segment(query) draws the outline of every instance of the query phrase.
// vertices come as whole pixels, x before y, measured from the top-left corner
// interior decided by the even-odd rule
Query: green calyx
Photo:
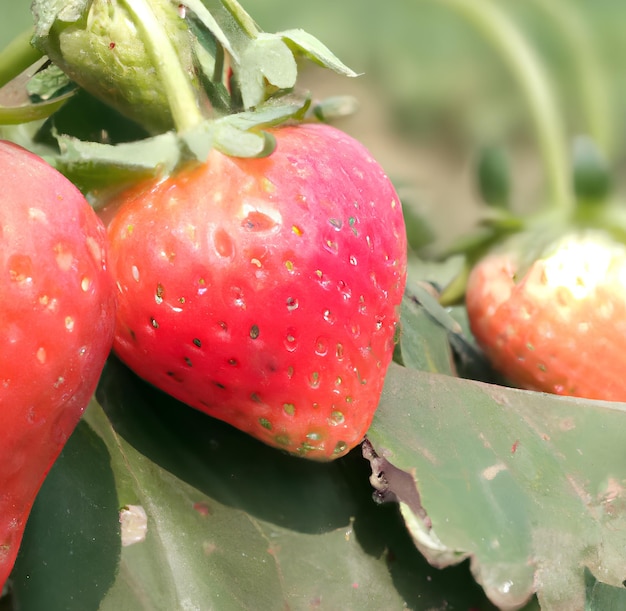
[[[138,123],[149,132],[156,135],[172,129],[183,135],[193,132],[203,122],[242,112],[251,112],[292,92],[296,84],[298,73],[296,57],[302,56],[349,77],[356,75],[335,57],[322,43],[302,30],[292,30],[275,34],[263,33],[236,0],[188,0],[184,3],[163,0],[34,0],[35,45],[83,89]]]
[[[55,2],[52,9],[45,0],[34,0],[33,11],[36,19],[35,44],[76,83],[123,114],[137,121],[150,132],[157,133],[171,129],[175,124],[172,107],[168,98],[168,85],[161,63],[171,64],[172,53],[177,64],[167,66],[168,71],[183,75],[181,96],[194,86],[194,71],[192,50],[185,22],[173,4],[167,0],[154,0],[148,3],[143,0],[94,0],[90,2]],[[193,112],[197,112],[197,100],[192,98]],[[152,29],[152,36],[147,35],[148,29]]]

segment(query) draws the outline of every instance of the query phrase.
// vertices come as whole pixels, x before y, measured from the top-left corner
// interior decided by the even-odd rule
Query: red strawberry
[[[406,272],[406,238],[400,202],[387,176],[361,144],[333,127],[317,124],[285,127],[273,131],[278,147],[269,157],[260,159],[232,158],[213,150],[206,163],[191,167],[164,181],[147,183],[122,195],[113,206],[121,206],[109,227],[113,273],[117,281],[119,309],[114,349],[120,358],[141,377],[180,400],[208,414],[225,421],[267,443],[310,458],[324,460],[339,457],[360,442],[373,417],[391,356]]]
[[[466,296],[467,309],[473,333],[496,368],[513,383],[520,387],[558,394],[626,402],[626,378],[623,373],[626,366],[626,245],[613,241],[605,232],[588,230],[567,235],[524,270],[521,254],[509,251],[490,254],[477,264],[470,275]]]
[[[113,341],[115,298],[113,281],[106,267],[106,230],[81,194],[68,180],[38,157],[13,144],[0,142],[0,341],[0,591],[13,565],[28,515],[41,483],[76,425],[94,390]]]

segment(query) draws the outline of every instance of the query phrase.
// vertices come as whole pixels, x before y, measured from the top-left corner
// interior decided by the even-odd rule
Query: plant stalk
[[[201,112],[196,94],[186,70],[181,64],[178,54],[167,34],[152,10],[147,0],[122,0],[135,19],[135,25],[141,33],[143,41],[152,60],[156,71],[164,87],[176,129],[180,133],[188,132],[201,123],[204,118]]]
[[[614,151],[614,131],[612,127],[613,111],[610,94],[610,80],[599,56],[591,33],[584,20],[579,6],[559,0],[535,0],[536,6],[553,21],[562,41],[566,44],[568,53],[577,72],[579,92],[585,114],[587,133],[602,153],[608,157]]]
[[[551,205],[568,213],[574,209],[574,197],[571,180],[566,132],[555,97],[540,61],[520,31],[502,9],[490,0],[443,0],[448,6],[463,16],[485,35],[509,66],[516,78],[526,98],[534,123],[547,177]]]

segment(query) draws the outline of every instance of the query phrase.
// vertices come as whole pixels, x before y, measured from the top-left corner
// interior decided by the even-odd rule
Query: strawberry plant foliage
[[[331,463],[321,464],[283,455],[227,425],[188,408],[141,382],[113,358],[106,366],[95,401],[39,497],[18,563],[15,598],[24,610],[34,609],[43,601],[47,610],[98,608],[105,610],[145,608],[157,611],[185,608],[272,609],[276,608],[383,609],[462,607],[489,608],[481,591],[464,565],[441,571],[431,568],[409,539],[397,507],[372,503],[367,466],[358,451]],[[146,541],[122,548],[117,570],[110,571],[120,552],[110,538],[118,527],[118,509],[127,505],[141,505],[149,515]],[[100,554],[93,567],[62,561],[70,552]],[[66,549],[47,534],[50,529],[73,533],[74,547]],[[96,511],[101,533],[84,539],[81,531],[89,532]],[[72,587],[58,589],[59,581],[67,583],[80,579],[81,593],[77,599]],[[98,508],[78,508],[96,490],[100,491],[93,500]],[[73,599],[86,605],[72,608]],[[60,508],[51,514],[50,505]]]
[[[136,289],[145,299],[127,302],[118,324],[117,351],[139,373],[168,392],[285,450],[336,461],[322,466],[285,455],[187,407],[138,380],[112,356],[87,417],[73,439],[94,466],[76,460],[75,445],[69,445],[55,473],[100,481],[104,494],[78,500],[64,494],[63,477],[50,479],[33,514],[14,579],[16,604],[37,610],[38,600],[62,609],[86,600],[104,610],[146,605],[153,609],[204,608],[208,603],[242,608],[398,608],[490,607],[467,570],[467,563],[491,601],[505,609],[522,606],[535,591],[546,608],[597,608],[620,595],[624,541],[623,406],[556,398],[463,380],[455,376],[495,379],[469,337],[463,308],[445,312],[436,301],[437,273],[420,276],[402,302],[402,332],[389,373],[379,410],[364,445],[379,506],[372,502],[366,463],[354,447],[368,427],[387,368],[403,283],[406,246],[397,197],[385,180],[382,209],[361,217],[346,210],[371,205],[362,181],[383,174],[366,158],[367,168],[343,165],[339,173],[354,179],[341,197],[325,182],[331,172],[308,159],[327,191],[312,213],[300,198],[300,218],[277,205],[276,184],[286,193],[304,174],[292,149],[292,181],[272,181],[271,168],[290,136],[333,131],[322,126],[283,126],[323,117],[336,103],[318,105],[294,90],[300,56],[347,76],[355,75],[320,42],[300,29],[265,34],[234,0],[191,0],[181,3],[158,0],[34,0],[35,42],[74,82],[53,83],[43,76],[10,84],[30,96],[30,103],[0,110],[1,122],[49,119],[5,132],[42,153],[87,193],[96,207],[129,183],[148,179],[147,185],[122,194],[123,204],[145,195],[152,207],[176,208],[176,192],[223,195],[213,179],[194,192],[188,180],[206,160],[248,171],[244,205],[196,241],[198,221],[179,223],[169,235],[151,220],[136,224],[133,209],[109,230],[119,249],[112,266],[122,297]],[[104,559],[96,568],[58,561],[68,550],[45,532],[83,533],[97,504],[104,534],[80,552]],[[509,184],[500,177],[487,199],[499,207],[476,246],[489,246],[501,235],[527,227],[507,209]],[[587,171],[577,170],[576,195],[596,205],[609,193],[603,167],[585,160]],[[119,550],[120,508],[142,507],[147,517],[146,539]],[[194,284],[189,294],[189,277],[145,265],[150,258],[186,259]],[[58,587],[58,573],[82,588],[32,599],[33,587]],[[566,172],[561,171],[550,187],[560,204],[573,205]],[[212,248],[210,266],[173,242],[182,234],[192,246]],[[196,306],[211,289],[215,293],[208,309],[214,330],[199,325]],[[243,250],[247,269],[222,281],[218,275]],[[562,170],[564,146],[546,146],[545,160]],[[322,210],[324,236],[305,223]],[[225,411],[216,398],[226,390],[238,398]],[[361,387],[365,416],[349,409]],[[297,378],[306,390],[288,397],[290,378]],[[256,405],[252,424],[240,416],[250,401]],[[257,231],[264,235],[259,243],[232,237]],[[436,572],[417,550],[437,568],[469,559],[464,566]],[[553,113],[552,145],[560,132],[559,113]],[[388,230],[389,244],[373,239],[375,229]],[[471,11],[488,3],[447,2]],[[297,267],[317,244],[312,267]],[[317,388],[333,398],[320,410]],[[354,273],[361,265],[375,272],[366,279]],[[166,238],[149,254],[147,250],[160,232]],[[267,330],[282,325],[280,334],[267,342]],[[131,233],[144,236],[126,251]],[[45,562],[60,573],[34,569]],[[268,283],[261,282],[267,270],[277,272]],[[346,316],[339,326],[333,316],[338,310]],[[341,274],[328,261],[341,259]],[[277,302],[285,317],[274,315]],[[313,247],[301,238],[313,235]],[[184,309],[192,315],[181,324]]]
[[[582,608],[585,595],[583,565],[604,582],[620,587],[624,579],[622,552],[626,539],[626,525],[623,512],[625,472],[616,452],[625,432],[624,405],[590,405],[574,399],[563,400],[446,377],[438,381],[418,372],[393,367],[388,378],[386,390],[369,437],[377,453],[415,477],[428,523],[398,495],[405,516],[417,545],[436,566],[444,566],[470,556],[473,572],[493,602],[504,608],[514,608],[525,603],[536,589],[545,608]],[[398,418],[413,414],[419,409],[420,423],[397,436]]]

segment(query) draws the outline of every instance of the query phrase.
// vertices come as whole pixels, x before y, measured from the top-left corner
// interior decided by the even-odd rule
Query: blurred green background
[[[358,96],[360,111],[339,125],[365,143],[395,181],[402,197],[432,224],[439,244],[444,244],[469,230],[476,219],[478,201],[472,172],[479,147],[492,143],[504,144],[512,154],[514,175],[514,204],[519,208],[534,208],[541,204],[543,173],[526,102],[500,53],[470,24],[440,0],[318,0],[314,3],[295,0],[248,0],[242,4],[267,32],[300,26],[318,37],[361,76],[348,80],[307,66],[300,81],[319,98],[340,93]],[[588,130],[590,119],[584,108],[589,95],[607,101],[599,119],[609,132],[611,161],[618,168],[624,157],[623,136],[625,129],[622,110],[626,96],[622,65],[625,44],[626,5],[618,0],[495,0],[522,30],[546,69],[570,137]],[[29,0],[1,0],[5,6],[0,27],[0,44],[4,44],[30,24]],[[591,66],[593,79],[586,78],[583,71]]]

